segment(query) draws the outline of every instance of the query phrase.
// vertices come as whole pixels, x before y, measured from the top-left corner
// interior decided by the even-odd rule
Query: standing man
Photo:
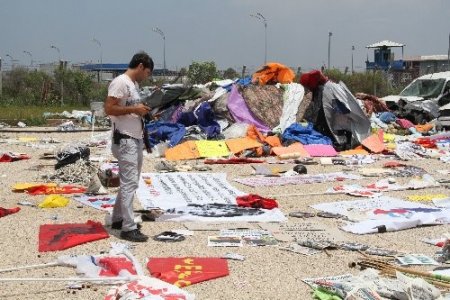
[[[139,93],[139,87],[138,83],[141,82],[150,76],[154,67],[153,61],[147,53],[143,52],[139,52],[133,56],[125,73],[115,78],[110,84],[108,90],[108,94],[104,106],[105,111],[111,118],[113,129],[112,153],[118,161],[120,181],[120,186],[112,214],[112,228],[121,230],[120,237],[123,239],[134,242],[144,242],[148,240],[148,236],[141,233],[137,225],[134,221],[133,204],[134,194],[138,187],[143,160],[143,150],[144,146],[143,139],[143,122],[142,117],[150,112],[150,107],[142,104]]]

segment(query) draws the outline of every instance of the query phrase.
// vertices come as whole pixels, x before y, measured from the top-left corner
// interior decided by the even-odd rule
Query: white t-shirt
[[[134,106],[142,102],[139,93],[139,85],[133,82],[128,75],[122,74],[115,78],[110,84],[108,90],[108,96],[118,98],[120,106]],[[134,138],[139,139],[143,138],[142,118],[138,115],[134,113],[130,114],[115,116],[110,116],[112,122],[115,129]]]

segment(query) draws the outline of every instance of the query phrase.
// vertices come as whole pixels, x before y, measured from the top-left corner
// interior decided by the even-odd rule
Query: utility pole
[[[0,56],[0,99],[2,96],[2,59]]]
[[[102,72],[103,67],[102,58],[102,45],[98,39],[94,38],[91,40],[96,43],[99,46],[100,50],[100,70],[98,74],[98,83],[100,83]]]
[[[164,32],[159,28],[157,27],[155,27],[151,30],[157,33],[162,37],[163,41],[163,74],[165,78],[166,70],[166,56],[165,52],[166,47],[165,44],[165,40],[166,40]]]
[[[355,49],[355,46],[352,46],[352,50],[351,61],[351,73],[354,74],[354,58],[353,53]]]
[[[58,52],[59,62],[59,63],[61,67],[61,101],[61,106],[63,106],[64,102],[64,67],[64,61],[61,60],[61,53],[59,48],[53,45],[50,46],[50,47]]]
[[[332,32],[329,32],[328,35],[329,39],[328,37],[328,69],[330,69],[330,63],[331,47],[331,40]]]
[[[30,57],[30,67],[32,70],[33,64],[33,58],[31,52],[24,50],[23,53],[28,54]]]
[[[447,68],[450,72],[450,33],[449,35],[449,39],[448,54],[448,63]]]

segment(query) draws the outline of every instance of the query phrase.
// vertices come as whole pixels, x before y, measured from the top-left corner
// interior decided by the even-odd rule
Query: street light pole
[[[329,39],[328,40],[328,69],[330,69],[330,63],[331,47],[331,40],[332,32],[329,32],[328,35]]]
[[[352,46],[352,50],[351,61],[351,71],[353,75],[354,72],[354,58],[353,53],[355,49],[355,46]]]
[[[61,62],[62,62],[61,79],[61,106],[63,106],[64,102],[64,61],[62,61],[61,60],[61,52],[59,48],[53,45],[50,46],[50,47],[58,52],[59,63],[61,64]]]
[[[450,33],[449,35],[449,39],[448,54],[448,65],[447,67],[450,72]]]
[[[250,16],[259,20],[264,24],[265,34],[265,47],[264,62],[266,65],[267,61],[267,19],[260,13],[255,14],[257,15],[250,14]]]
[[[98,84],[100,81],[103,67],[102,58],[102,45],[98,39],[94,38],[91,40],[96,43],[99,46],[100,50],[100,69],[98,77]]]
[[[163,74],[165,77],[166,69],[166,56],[165,52],[166,52],[165,40],[166,40],[164,32],[159,28],[158,27],[154,27],[153,29],[152,27],[152,31],[157,33],[162,37],[163,41]]]
[[[24,50],[23,53],[28,54],[30,57],[30,68],[34,67],[33,66],[33,58],[31,52]]]

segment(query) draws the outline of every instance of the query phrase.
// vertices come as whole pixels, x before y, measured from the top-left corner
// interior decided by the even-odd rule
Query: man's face
[[[142,63],[141,63],[138,68],[139,70],[138,76],[138,80],[139,82],[143,81],[149,77],[151,76],[152,72],[150,69],[151,68],[145,68]]]

